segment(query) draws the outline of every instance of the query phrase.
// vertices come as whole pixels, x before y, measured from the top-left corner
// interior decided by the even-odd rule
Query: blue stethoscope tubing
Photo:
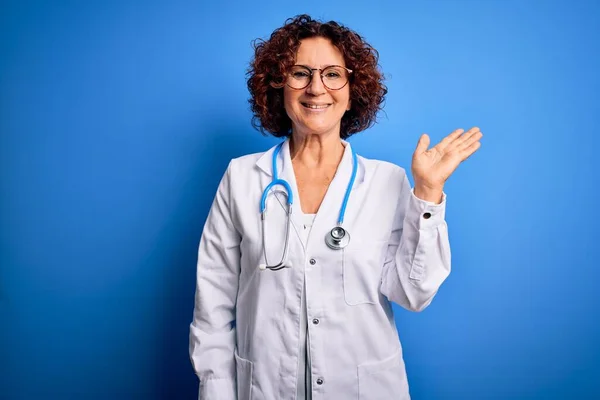
[[[260,207],[262,230],[263,253],[265,260],[265,264],[260,264],[259,269],[279,270],[291,266],[290,262],[286,262],[289,248],[289,236],[291,228],[291,220],[293,200],[293,193],[288,182],[279,178],[277,167],[277,159],[284,142],[281,142],[275,149],[273,153],[272,162],[273,179],[265,189],[261,198]],[[266,201],[271,189],[277,185],[283,186],[285,190],[287,198],[287,217],[286,230],[283,254],[280,261],[276,264],[269,264],[266,249],[266,216],[267,212]],[[357,155],[351,147],[352,153],[353,165],[351,177],[341,206],[337,225],[326,235],[326,243],[331,249],[338,250],[344,248],[348,243],[350,238],[348,233],[342,226],[351,191],[357,174]]]

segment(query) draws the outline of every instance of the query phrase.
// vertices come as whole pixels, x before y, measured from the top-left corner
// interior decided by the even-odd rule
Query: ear
[[[284,87],[285,85],[285,83],[277,83],[273,81],[272,81],[268,84],[272,87],[276,89],[280,89]]]
[[[348,102],[348,105],[346,111],[350,111],[352,102],[350,99]]]

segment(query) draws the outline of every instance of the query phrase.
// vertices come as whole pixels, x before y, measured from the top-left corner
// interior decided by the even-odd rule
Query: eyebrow
[[[330,64],[322,65],[321,68],[314,68],[311,66],[303,64],[296,64],[296,65],[308,68],[312,70],[317,69],[325,69],[329,67],[336,66],[342,67],[345,68],[343,65],[337,64]]]

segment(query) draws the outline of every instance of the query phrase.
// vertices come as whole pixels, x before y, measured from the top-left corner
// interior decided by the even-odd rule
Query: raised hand
[[[428,150],[430,139],[427,134],[423,134],[418,141],[417,147],[413,155],[411,168],[413,177],[415,182],[415,195],[421,199],[438,203],[441,201],[443,188],[446,181],[458,166],[462,162],[474,153],[481,145],[480,140],[483,135],[478,127],[473,127],[466,132],[462,129],[458,129],[453,132],[444,138],[435,146]]]

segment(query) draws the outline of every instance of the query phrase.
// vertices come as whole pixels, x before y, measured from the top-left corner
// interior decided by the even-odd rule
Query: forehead
[[[318,37],[302,39],[296,55],[296,63],[299,64],[319,68],[330,65],[336,65],[345,66],[344,57],[340,50],[333,45],[329,39]]]

